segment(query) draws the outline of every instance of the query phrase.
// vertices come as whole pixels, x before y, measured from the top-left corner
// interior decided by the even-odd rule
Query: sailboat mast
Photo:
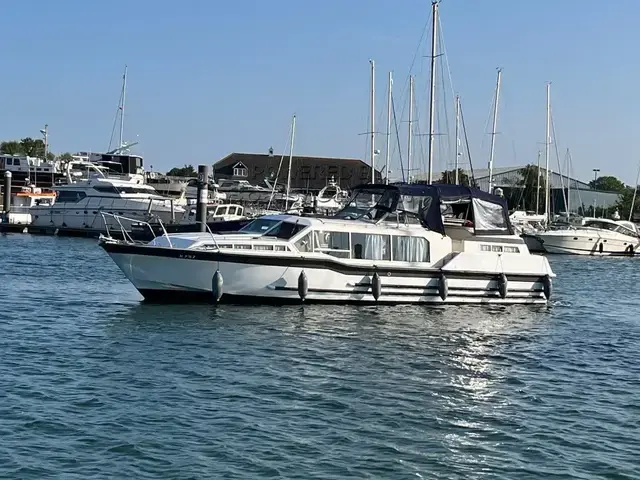
[[[545,219],[547,224],[549,222],[550,214],[550,188],[549,181],[550,177],[549,172],[549,161],[550,139],[550,89],[551,83],[547,81],[546,88],[546,123],[545,146]]]
[[[499,99],[501,82],[501,77],[502,69],[498,67],[497,72],[497,76],[495,92],[495,97],[493,117],[493,123],[491,136],[490,149],[490,155],[488,167],[489,169],[489,193],[492,193],[493,189],[493,168],[495,149],[495,140],[498,116]]]
[[[371,183],[374,184],[375,182],[375,64],[374,60],[370,60],[371,68],[371,76],[370,109],[370,147],[371,169]]]
[[[432,184],[433,178],[433,158],[434,146],[435,124],[435,106],[436,84],[436,68],[437,46],[438,5],[440,0],[432,0],[432,29],[431,52],[431,70],[430,91],[429,114],[429,131],[428,154],[428,184]]]
[[[454,169],[455,175],[455,184],[458,185],[459,183],[459,167],[460,145],[460,140],[459,136],[460,128],[460,99],[459,95],[456,95],[455,104],[456,119],[455,128],[455,138],[456,142],[455,153]]]
[[[540,187],[540,159],[541,153],[542,152],[538,151],[537,156],[537,178],[536,199],[536,207],[535,212],[537,216],[539,213]]]
[[[295,134],[296,120],[296,116],[294,113],[292,120],[292,126],[290,150],[287,181],[286,191],[285,208],[285,212],[288,211],[290,191],[291,181],[291,176],[292,162]]]
[[[411,171],[412,149],[412,139],[413,135],[412,132],[413,114],[414,92],[414,77],[410,74],[409,81],[409,108],[408,131],[408,140],[407,163],[407,179],[408,183],[411,183]]]
[[[386,134],[387,138],[386,152],[385,169],[385,176],[386,180],[385,183],[388,184],[389,182],[389,172],[390,156],[391,132],[392,110],[392,85],[393,83],[392,72],[389,72],[388,81],[387,117],[387,130]]]
[[[567,218],[570,218],[570,194],[571,192],[570,187],[571,161],[571,157],[569,148],[567,148],[566,156],[567,160],[566,170],[565,172],[567,180],[567,193],[566,202]]]
[[[120,110],[120,122],[119,143],[118,148],[122,148],[123,145],[124,121],[125,106],[126,94],[127,69],[127,68],[126,64],[123,76],[123,83]]]

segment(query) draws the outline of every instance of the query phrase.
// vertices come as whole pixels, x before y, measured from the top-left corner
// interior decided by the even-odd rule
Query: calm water
[[[389,308],[301,307],[261,308],[142,305],[137,293],[94,240],[11,236],[0,237],[1,280],[0,304],[0,478],[325,478],[521,478],[640,478],[640,370],[639,259],[550,258],[556,274],[555,300],[551,308]]]

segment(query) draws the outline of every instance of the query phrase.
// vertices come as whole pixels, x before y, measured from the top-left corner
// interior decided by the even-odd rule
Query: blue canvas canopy
[[[470,187],[461,185],[439,184],[414,184],[398,183],[396,184],[367,184],[358,186],[353,189],[352,200],[359,195],[378,195],[378,199],[375,210],[386,212],[402,212],[415,215],[426,228],[445,234],[445,227],[443,221],[443,215],[449,211],[459,211],[463,219],[473,227],[476,234],[513,234],[513,228],[509,219],[507,203],[504,198]]]

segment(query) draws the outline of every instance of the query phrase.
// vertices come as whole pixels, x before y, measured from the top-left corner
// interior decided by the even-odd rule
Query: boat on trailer
[[[546,304],[551,296],[553,273],[546,257],[530,254],[525,243],[512,229],[505,199],[476,189],[455,185],[426,185],[416,184],[376,185],[357,186],[346,206],[332,217],[312,217],[284,214],[258,218],[235,234],[217,235],[205,233],[165,234],[146,244],[102,236],[99,243],[146,300],[165,303],[191,301],[268,303],[445,304]]]

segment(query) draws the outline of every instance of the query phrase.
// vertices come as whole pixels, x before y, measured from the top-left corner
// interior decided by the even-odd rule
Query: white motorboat
[[[175,204],[173,200],[161,196],[150,186],[143,183],[143,177],[139,175],[130,175],[128,180],[106,177],[100,168],[93,167],[96,174],[91,175],[91,170],[87,171],[87,178],[80,180],[72,178],[70,165],[68,172],[70,183],[53,187],[56,197],[55,203],[51,205],[36,205],[31,208],[32,226],[41,229],[62,229],[106,232],[108,228],[129,230],[132,223],[143,221],[159,221],[169,223],[180,221],[185,214],[185,209]],[[123,217],[118,219],[114,215]],[[88,166],[92,164],[83,163]]]
[[[320,190],[315,200],[315,209],[319,212],[334,212],[343,208],[349,197],[347,191],[343,191],[332,176],[327,185]]]
[[[32,222],[31,208],[38,206],[52,206],[56,200],[56,194],[51,191],[44,191],[40,188],[33,186],[27,187],[22,187],[21,191],[16,194],[12,195],[11,206],[10,211],[4,215],[3,222],[7,224],[29,226]]]
[[[304,217],[287,214],[258,218],[234,235],[216,235],[199,233],[163,235],[146,244],[101,237],[100,244],[146,300],[164,302],[201,301],[276,303],[307,302],[343,303],[508,304],[545,304],[551,296],[553,273],[545,257],[531,255],[522,239],[513,232],[504,199],[475,189],[454,185],[364,185],[356,188],[346,207],[333,217]],[[442,211],[449,209],[458,214],[456,218],[443,218]]]
[[[628,221],[618,221],[602,218],[585,220],[582,226],[568,228],[560,230],[550,230],[537,234],[536,237],[541,241],[546,252],[551,253],[585,255],[601,255],[605,256],[618,255],[632,255],[637,254],[640,247],[640,233],[637,226],[633,223]]]

